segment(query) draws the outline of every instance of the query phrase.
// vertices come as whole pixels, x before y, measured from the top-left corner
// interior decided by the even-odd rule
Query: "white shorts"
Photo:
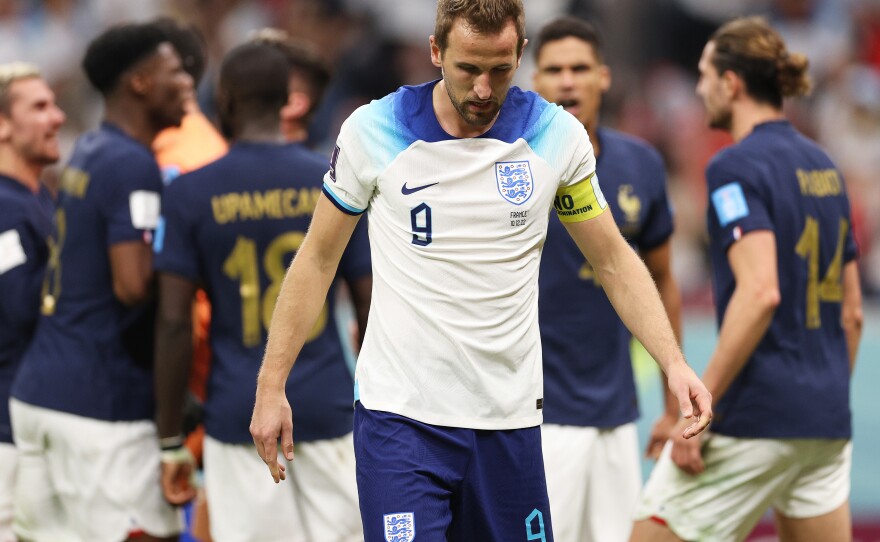
[[[14,542],[15,538],[13,534],[12,526],[13,522],[13,494],[15,483],[15,479],[17,459],[17,452],[14,445],[6,442],[0,442],[0,542]]]
[[[548,492],[555,539],[561,542],[595,541],[600,542],[624,542],[628,540],[632,526],[632,517],[641,487],[641,472],[637,430],[634,422],[613,429],[546,424],[542,425],[542,443]]]
[[[160,488],[160,454],[155,426],[152,421],[112,422],[88,418],[34,406],[12,399],[10,403],[10,412],[19,458],[18,480],[16,484],[15,529],[18,536],[34,542],[52,541],[120,542],[134,533],[144,532],[156,537],[168,537],[181,532],[183,525],[181,513],[165,501]]]
[[[811,518],[833,512],[847,501],[850,492],[851,442],[846,440],[792,439],[749,439],[710,434],[703,443],[702,452],[706,470],[695,476],[686,475],[671,460],[671,442],[667,444],[650,477],[638,505],[636,519],[661,519],[677,535],[684,540],[743,541],[770,506],[788,518]]]
[[[279,453],[279,460],[287,467],[287,479],[275,485],[266,465],[258,455],[253,445],[227,444],[206,436],[204,444],[204,474],[212,538],[216,542],[360,542],[364,540],[358,503],[352,433],[339,438],[296,444],[294,462],[288,462]]]

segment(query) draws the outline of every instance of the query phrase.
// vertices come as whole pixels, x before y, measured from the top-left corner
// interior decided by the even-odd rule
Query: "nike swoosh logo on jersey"
[[[429,187],[439,184],[439,182],[429,184],[411,188],[407,187],[405,182],[401,189],[402,194],[407,195],[411,194]]]

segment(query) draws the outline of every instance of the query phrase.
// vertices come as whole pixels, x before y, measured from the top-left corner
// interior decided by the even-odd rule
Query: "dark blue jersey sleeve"
[[[366,276],[372,274],[370,248],[368,234],[368,220],[365,213],[360,219],[342,256],[339,266],[339,274],[349,283]]]
[[[123,242],[149,239],[149,232],[156,228],[160,211],[160,197],[162,189],[161,173],[155,161],[148,155],[128,153],[124,155],[125,164],[119,161],[107,162],[103,170],[119,177],[104,185],[108,187],[99,204],[107,224],[107,244],[111,245]]]
[[[186,189],[189,182],[188,176],[184,175],[166,188],[162,200],[162,213],[154,241],[154,268],[159,271],[177,274],[197,282],[200,278],[200,273],[194,223],[191,203]]]
[[[0,222],[0,297],[2,301],[0,305],[0,320],[10,326],[9,330],[21,330],[35,325],[39,315],[40,293],[45,264],[45,258],[40,255],[40,247],[45,245],[45,240],[36,238],[36,233],[23,219],[17,224],[9,224],[7,219]]]
[[[769,214],[766,202],[767,195],[762,193],[757,173],[753,171],[747,160],[729,153],[723,153],[709,164],[706,174],[708,187],[709,203],[708,224],[711,236],[719,241],[724,250],[747,233],[759,230],[775,230]]]
[[[644,224],[641,229],[642,234],[635,242],[640,251],[648,251],[665,243],[672,235],[674,228],[672,210],[667,192],[667,181],[665,168],[662,158],[653,148],[645,155],[640,172],[646,179],[646,185],[654,189],[649,203],[650,208]]]

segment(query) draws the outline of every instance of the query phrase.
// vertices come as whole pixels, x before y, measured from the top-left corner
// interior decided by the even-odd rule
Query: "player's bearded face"
[[[468,93],[463,96],[458,96],[452,82],[448,80],[444,72],[443,78],[448,95],[454,107],[467,124],[474,126],[484,126],[492,122],[500,110],[501,104],[497,96],[493,96],[486,100],[481,99],[478,95],[472,93]],[[506,93],[506,89],[503,97],[502,95],[502,101]]]
[[[518,38],[513,20],[498,33],[480,33],[471,28],[463,19],[457,19],[448,35],[446,48],[441,52],[436,44],[432,43],[432,62],[442,70],[445,89],[454,108],[465,123],[471,126],[485,126],[491,124],[497,116],[509,90],[513,76],[521,58],[517,56]]]

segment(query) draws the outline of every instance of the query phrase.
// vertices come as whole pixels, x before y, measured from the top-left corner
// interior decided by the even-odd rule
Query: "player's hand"
[[[712,420],[712,399],[711,395],[703,383],[686,363],[676,363],[667,369],[667,377],[669,389],[677,399],[683,418],[692,422],[684,427],[681,434],[685,439],[690,438],[704,431]]]
[[[292,436],[292,412],[283,389],[279,392],[266,392],[258,387],[255,406],[250,427],[250,431],[258,453],[268,467],[275,482],[286,479],[285,466],[278,461],[278,439],[281,438],[281,448],[285,458],[289,461],[293,459],[294,446]]]
[[[654,424],[651,431],[645,453],[646,457],[656,461],[659,457],[668,439],[673,435],[673,431],[679,422],[679,418],[678,413],[670,413],[664,412],[657,420]]]
[[[173,505],[178,506],[185,504],[196,497],[196,488],[193,482],[195,471],[195,460],[187,447],[183,446],[175,449],[163,451],[161,457],[161,486],[166,501]]]
[[[702,438],[698,435],[696,438],[684,437],[685,429],[690,425],[690,421],[683,419],[676,426],[672,440],[671,459],[685,474],[694,475],[699,474],[705,470],[705,465],[701,453]]]

